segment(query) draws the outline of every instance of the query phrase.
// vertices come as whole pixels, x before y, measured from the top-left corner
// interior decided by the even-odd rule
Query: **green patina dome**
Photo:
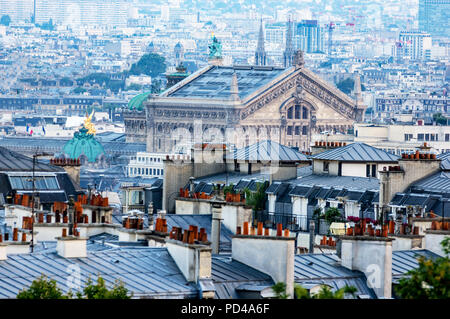
[[[81,155],[85,155],[88,159],[88,162],[95,162],[99,156],[105,152],[103,147],[95,138],[93,134],[88,134],[88,130],[83,126],[79,131],[75,133],[73,138],[68,142],[66,144],[63,149],[63,152],[72,159],[78,159]]]
[[[137,110],[141,110],[143,109],[142,106],[143,103],[148,97],[151,93],[152,92],[145,92],[134,97],[129,101],[128,106],[130,110],[134,110],[133,109]]]

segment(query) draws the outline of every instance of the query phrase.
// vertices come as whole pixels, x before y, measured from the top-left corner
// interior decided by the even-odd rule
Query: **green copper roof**
[[[128,106],[130,110],[134,109],[138,110],[142,110],[142,105],[143,103],[151,93],[152,92],[145,92],[143,93],[138,95],[133,98],[129,101]]]
[[[88,130],[83,126],[79,131],[75,133],[73,138],[67,142],[62,151],[72,159],[78,159],[81,155],[85,155],[88,159],[89,162],[95,162],[99,156],[105,152],[103,147],[95,138],[93,134],[87,134]]]

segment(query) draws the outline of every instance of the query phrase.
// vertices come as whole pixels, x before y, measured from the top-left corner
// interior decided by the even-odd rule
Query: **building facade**
[[[399,35],[399,40],[396,45],[396,55],[398,59],[424,60],[431,58],[431,51],[432,43],[431,34],[423,32],[418,32],[402,31]]]
[[[450,37],[450,0],[419,0],[419,11],[418,15],[419,23],[419,29],[422,31],[428,32],[434,36],[443,37]]]
[[[304,150],[308,149],[312,132],[331,131],[345,131],[353,126],[353,122],[362,120],[365,106],[357,102],[320,78],[304,66],[302,53],[298,50],[294,57],[294,66],[285,69],[265,66],[242,66],[226,67],[212,64],[199,71],[157,96],[149,96],[144,102],[140,112],[138,107],[124,113],[126,136],[129,142],[147,142],[147,152],[177,153],[194,142],[214,142],[231,144],[240,147],[262,140],[272,140],[281,144]]]

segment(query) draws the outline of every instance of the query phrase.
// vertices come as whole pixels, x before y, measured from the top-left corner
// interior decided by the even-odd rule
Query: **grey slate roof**
[[[375,299],[376,296],[372,289],[367,286],[366,278],[363,273],[350,270],[340,265],[338,257],[334,254],[301,254],[295,256],[294,267],[294,279],[296,283],[301,285],[316,284],[326,284],[332,287],[333,290],[337,290],[346,286],[354,286],[357,290],[356,295],[368,295]]]
[[[10,172],[14,171],[27,172],[33,170],[33,160],[32,158],[13,151],[11,151],[4,147],[0,147],[0,171],[6,171]],[[47,164],[44,163],[38,159],[36,161],[35,170],[43,172],[60,172],[65,170],[60,167]]]
[[[280,161],[287,162],[304,162],[309,160],[305,155],[289,147],[270,140],[264,140],[256,143],[242,148],[233,150],[227,153],[226,158],[229,160],[248,161],[253,162],[262,161],[269,162],[276,162]]]
[[[104,251],[88,252],[87,257],[66,259],[61,257],[55,253],[39,253],[19,255],[8,255],[7,260],[0,261],[0,298],[15,298],[20,290],[31,285],[32,281],[37,278],[43,273],[51,279],[56,280],[58,287],[67,293],[69,290],[67,278],[71,275],[72,271],[69,266],[73,265],[80,268],[80,275],[81,284],[83,287],[90,275],[94,281],[99,274],[104,279],[108,288],[112,287],[117,279],[123,280],[126,288],[137,297],[142,296],[160,298],[193,298],[197,296],[197,290],[192,283],[188,283],[166,249],[162,248],[123,248]]]
[[[441,159],[441,166],[440,164],[441,169],[446,171],[450,170],[450,152],[445,152],[447,153],[442,153],[437,155],[437,158],[440,159]]]
[[[418,263],[418,259],[421,255],[428,259],[435,259],[439,257],[438,255],[428,250],[422,249],[420,250],[401,250],[392,252],[392,274],[393,282],[399,281],[397,280],[402,277],[409,271],[418,268],[419,264]]]
[[[307,176],[306,176],[295,179],[289,180],[289,182],[300,185],[311,185],[320,186],[337,187],[358,190],[379,190],[379,181],[377,178],[367,177],[338,176],[333,176],[322,174],[312,174]]]
[[[450,172],[442,171],[427,177],[416,182],[411,186],[411,191],[426,191],[438,193],[450,193]]]
[[[349,162],[397,162],[399,157],[393,154],[371,146],[364,143],[356,142],[345,146],[333,149],[311,156],[312,159],[329,160]]]
[[[216,255],[212,257],[212,277],[216,290],[216,298],[220,299],[239,298],[239,296],[235,289],[244,284],[260,285],[265,286],[271,286],[275,284],[270,276],[248,266],[232,259],[230,255]]]
[[[230,91],[233,73],[236,73],[238,82],[239,96],[242,99],[273,80],[286,70],[285,69],[274,67],[242,66],[235,66],[231,67],[225,66],[213,66],[207,71],[195,78],[186,83],[179,88],[168,92],[167,96],[171,97],[190,98],[205,98],[230,99]]]

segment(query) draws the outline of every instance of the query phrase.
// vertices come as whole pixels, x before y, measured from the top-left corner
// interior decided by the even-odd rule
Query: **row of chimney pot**
[[[21,195],[19,194],[15,194],[14,199],[14,204],[17,205],[21,205],[27,207],[32,207],[32,197],[26,194]]]
[[[243,196],[239,193],[233,194],[229,192],[228,192],[225,197],[226,202],[244,203],[245,203],[245,197]]]
[[[122,224],[126,229],[132,229],[143,230],[144,228],[144,220],[145,219],[136,217],[130,216],[132,217],[127,217],[123,219]]]
[[[325,246],[329,246],[333,247],[336,246],[336,241],[334,241],[332,237],[327,238],[327,236],[323,236],[323,237],[320,242],[320,245]]]
[[[245,222],[244,221],[242,229],[241,226],[237,226],[236,233],[236,235],[266,236],[270,236],[270,229],[268,228],[264,228],[262,222],[258,222],[256,227],[250,227],[250,229],[249,228],[249,222]],[[284,229],[284,233],[283,231],[282,224],[278,222],[277,227],[276,236],[279,237],[289,237],[289,229]]]
[[[427,160],[434,159],[432,160],[436,159],[436,154],[430,153],[422,153],[418,150],[416,150],[416,152],[411,154],[407,153],[401,153],[402,159],[415,159],[413,160],[425,159]]]
[[[194,193],[192,198],[199,199],[209,199],[213,198],[209,195],[205,195],[207,194],[204,192],[198,192]],[[187,189],[180,188],[179,195],[182,198],[191,198],[190,193],[189,195],[189,190]]]
[[[208,241],[207,236],[206,229],[201,227],[199,232],[198,230],[198,226],[190,225],[188,230],[184,230],[180,227],[172,227],[172,229],[169,235],[169,238],[172,239],[176,240],[181,241],[184,243],[190,244],[194,244],[196,242],[202,242],[204,243]]]
[[[345,142],[339,142],[315,141],[315,146],[318,147],[340,147],[345,146],[348,144]]]
[[[81,165],[79,157],[78,159],[77,159],[55,158],[50,159],[50,165],[62,166],[65,165],[75,166],[79,166]]]
[[[12,240],[16,242],[18,241],[18,228],[13,228],[13,236]],[[9,239],[9,233],[4,233],[4,239],[2,234],[0,234],[0,243],[4,241],[2,240],[8,241]],[[26,233],[24,232],[22,232],[21,239],[22,242],[26,242]]]
[[[62,214],[58,212],[51,214],[37,213],[37,223],[42,224],[44,223],[44,218],[46,223],[52,223],[52,216],[55,216],[54,223],[61,223],[61,216],[62,218],[62,223],[68,223],[68,216],[66,211]],[[89,221],[88,215],[84,214],[80,212],[76,212],[76,219],[75,219],[77,223],[82,223],[86,224],[90,222]],[[27,229],[31,229],[32,217],[23,217],[22,228]],[[102,223],[106,223],[105,216],[102,216],[101,221]],[[94,215],[92,223],[96,222]],[[95,214],[95,212],[92,213]],[[44,217],[45,214],[45,219]]]
[[[431,225],[431,230],[450,230],[450,224],[449,222],[437,221],[433,221]]]
[[[168,232],[167,225],[167,220],[163,218],[157,218],[156,220],[155,227],[155,231],[163,233],[167,233]]]

